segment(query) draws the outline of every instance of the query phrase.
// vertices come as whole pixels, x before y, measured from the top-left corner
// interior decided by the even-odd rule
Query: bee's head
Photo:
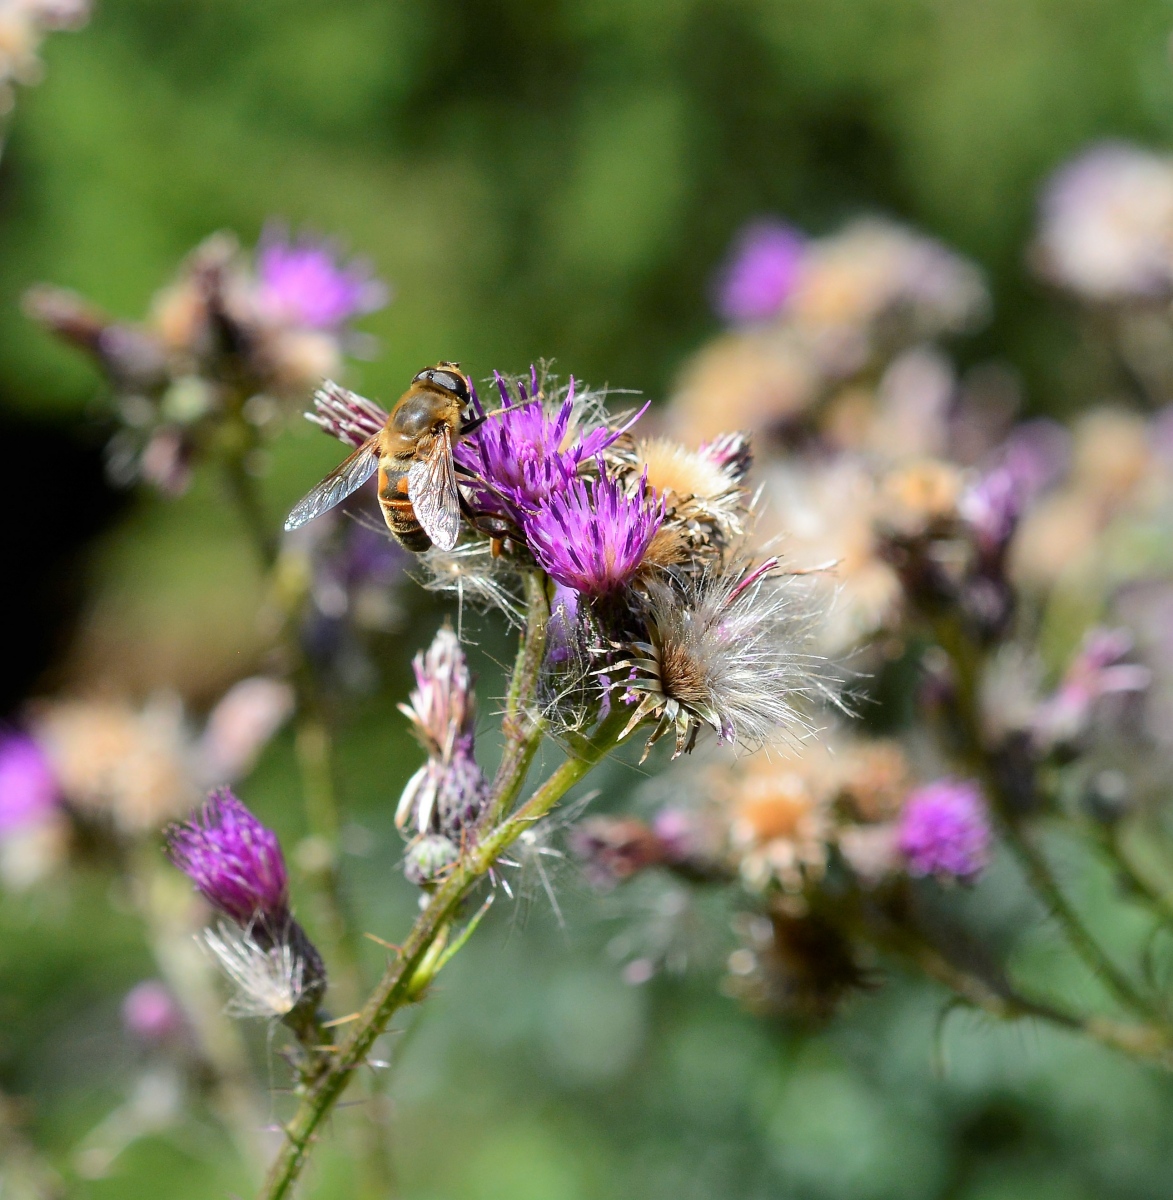
[[[443,361],[421,371],[413,378],[413,383],[428,383],[451,394],[457,398],[462,406],[470,401],[470,390],[467,378],[461,371],[458,363]]]

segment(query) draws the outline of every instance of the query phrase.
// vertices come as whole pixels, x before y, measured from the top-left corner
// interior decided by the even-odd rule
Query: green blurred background
[[[0,498],[12,617],[3,692],[8,709],[29,692],[110,672],[136,694],[172,685],[198,708],[254,661],[259,583],[241,534],[210,477],[177,502],[111,496],[100,480],[95,375],[20,316],[19,294],[37,279],[74,287],[121,316],[136,316],[194,242],[223,226],[250,242],[270,215],[342,237],[396,286],[394,305],[365,322],[383,348],[350,382],[386,399],[424,362],[456,357],[478,377],[544,356],[566,372],[663,396],[685,355],[713,331],[707,281],[743,220],[772,211],[821,233],[860,211],[883,210],[921,226],[979,261],[993,284],[995,320],[957,350],[962,360],[1001,357],[1022,373],[1032,408],[1059,413],[1091,398],[1067,365],[1077,331],[1069,313],[1030,280],[1022,258],[1041,178],[1087,141],[1111,135],[1173,143],[1169,0],[731,0],[723,3],[307,0],[104,0],[87,30],[49,39],[46,82],[22,93],[0,171]],[[391,1096],[401,1194],[422,1200],[613,1200],[626,1197],[1003,1200],[1167,1197],[1173,1185],[1173,1092],[1167,1081],[1056,1034],[942,1015],[941,996],[895,979],[825,1031],[798,1031],[750,1017],[717,993],[726,913],[714,898],[693,972],[630,988],[607,948],[632,921],[658,921],[664,893],[599,899],[564,870],[559,888],[564,929],[538,894],[528,917],[501,903],[403,1042]],[[121,1100],[137,1066],[118,1029],[118,1000],[152,966],[136,924],[102,878],[80,877],[54,894],[3,900],[0,909],[0,1088],[26,1098],[37,1141],[58,1157]],[[416,759],[392,703],[406,686],[406,655],[430,637],[438,612],[414,600],[408,632],[384,652],[385,691],[351,704],[341,760],[342,790],[365,831],[345,864],[363,927],[393,940],[409,922],[414,896],[398,874],[390,809]],[[249,1187],[221,1136],[195,1128],[138,1143],[107,1180],[75,1185],[85,1198],[223,1196]],[[307,428],[277,445],[265,494],[274,519],[337,453]],[[243,793],[290,840],[301,831],[290,745],[279,739]],[[1026,966],[1048,970],[1047,930],[1006,885],[1005,911],[984,915],[992,937],[1034,919]],[[346,1139],[328,1137],[307,1195],[351,1195]],[[504,636],[479,629],[483,694],[492,695]],[[604,805],[619,807],[638,776],[617,766],[604,778]]]

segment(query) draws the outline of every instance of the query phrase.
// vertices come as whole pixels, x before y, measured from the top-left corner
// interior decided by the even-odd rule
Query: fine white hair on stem
[[[630,644],[630,657],[607,670],[626,689],[623,699],[636,705],[623,737],[645,720],[656,721],[648,747],[671,730],[676,734],[675,756],[692,749],[701,725],[711,727],[722,741],[750,751],[780,741],[801,739],[815,732],[809,709],[818,698],[842,706],[826,660],[809,652],[820,614],[801,578],[779,574],[775,558],[751,570],[733,564],[707,571],[697,579],[663,577],[651,580],[644,588],[645,625],[649,641]]]
[[[202,941],[234,986],[236,992],[225,1009],[231,1015],[241,1017],[282,1018],[297,1007],[305,992],[305,961],[284,938],[268,948],[261,945],[250,930],[241,930],[222,922],[216,928],[203,930]]]

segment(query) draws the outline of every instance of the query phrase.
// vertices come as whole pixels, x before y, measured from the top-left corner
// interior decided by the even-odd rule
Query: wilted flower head
[[[0,114],[8,111],[14,103],[13,84],[29,85],[40,81],[42,65],[37,53],[42,37],[50,31],[77,29],[85,24],[90,15],[90,3],[86,0],[5,0],[0,6]]]
[[[117,828],[131,835],[151,830],[190,808],[198,794],[192,780],[192,762],[180,703],[174,697],[160,697],[140,709],[115,700],[69,700],[43,705],[35,712],[32,726],[37,742],[44,749],[64,797],[81,812],[111,819]]]
[[[792,226],[776,220],[753,222],[738,235],[729,261],[723,269],[717,283],[715,300],[718,314],[730,322],[748,322],[766,319],[778,313],[794,290],[804,258],[806,243],[804,236]]]
[[[0,734],[0,839],[20,829],[40,823],[55,811],[59,798],[59,786],[45,753],[34,739],[24,734],[11,732]]]
[[[189,877],[203,896],[217,909],[245,927],[260,919],[272,930],[287,924],[289,916],[288,880],[284,859],[276,834],[263,826],[227,787],[213,792],[197,817],[189,823],[173,826],[168,832],[168,853],[173,863]]]
[[[975,879],[988,863],[992,835],[987,810],[979,788],[974,782],[943,779],[923,786],[910,793],[900,816],[896,842],[911,874],[918,876],[928,875],[965,881]]]
[[[518,396],[515,400],[504,377],[494,375],[503,407],[489,415],[481,426],[458,444],[454,457],[484,483],[479,487],[475,479],[470,483],[483,510],[505,516],[521,528],[526,517],[563,490],[578,473],[579,468],[611,444],[620,432],[599,424],[584,427],[585,410],[573,377],[557,408],[548,409],[535,370],[532,366],[529,381],[519,380],[516,385]]]
[[[352,318],[379,309],[388,302],[388,290],[384,284],[373,277],[369,265],[357,260],[342,266],[334,248],[327,242],[304,236],[293,241],[285,231],[271,225],[266,231],[258,248],[256,261],[258,302],[267,316],[279,322],[315,329],[335,330]]]
[[[1056,282],[1094,301],[1164,296],[1173,288],[1173,158],[1119,142],[1110,142],[1093,147],[1054,174],[1042,196],[1037,252],[1042,271]]]
[[[413,730],[426,751],[439,757],[449,757],[457,738],[473,734],[475,722],[475,696],[465,654],[455,633],[449,624],[444,624],[437,632],[428,651],[417,653],[412,663],[416,684],[409,698],[409,704],[398,706],[413,724]]]
[[[831,695],[829,686],[818,677],[821,661],[806,653],[812,617],[789,580],[775,576],[777,561],[771,558],[752,570],[707,572],[696,581],[652,580],[647,584],[644,614],[648,641],[632,643],[629,658],[609,669],[610,674],[631,670],[626,686],[639,699],[623,737],[647,718],[656,722],[647,748],[671,730],[675,732],[675,756],[691,750],[702,724],[714,729],[720,741],[754,749],[809,729],[802,707],[817,694]]]
[[[631,494],[609,475],[600,460],[598,478],[587,480],[574,478],[524,521],[525,536],[537,562],[555,581],[596,599],[617,594],[634,578],[663,519],[663,504],[649,495],[645,477],[640,480]]]
[[[1124,629],[1094,628],[1086,634],[1082,645],[1053,695],[1038,707],[1033,722],[1035,739],[1043,748],[1077,738],[1087,728],[1096,702],[1109,695],[1144,691],[1149,685],[1153,675],[1146,666],[1121,661],[1133,650],[1132,636]]]
[[[467,661],[456,635],[447,623],[439,629],[427,652],[416,655],[413,661],[416,683],[408,704],[398,706],[413,724],[413,730],[428,755],[428,761],[411,777],[402,794],[396,812],[396,823],[401,829],[410,819],[422,835],[434,828],[457,836],[480,816],[487,794],[487,784],[474,755],[475,697]]]
[[[636,438],[626,433],[609,448],[604,457],[613,475],[633,493],[644,485],[663,503],[664,519],[649,548],[648,561],[662,567],[700,562],[743,539],[749,515],[747,492],[743,482],[751,461],[747,434],[727,434],[694,450],[669,437]]]
[[[216,930],[208,929],[203,932],[204,943],[234,986],[235,993],[226,1010],[233,1016],[273,1019],[288,1018],[303,1007],[314,1005],[325,988],[325,982],[316,953],[307,959],[292,939],[285,937],[270,938],[262,935],[258,926],[240,930],[221,922]]]

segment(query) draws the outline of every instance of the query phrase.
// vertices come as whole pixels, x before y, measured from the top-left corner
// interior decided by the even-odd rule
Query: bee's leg
[[[521,532],[513,522],[497,514],[474,510],[462,493],[460,500],[462,513],[476,531],[491,537],[491,551],[494,558],[499,557],[503,551],[506,542],[511,540],[519,542],[523,540]]]
[[[487,419],[487,414],[466,420],[462,425],[460,431],[460,436],[465,436],[477,430]]]

